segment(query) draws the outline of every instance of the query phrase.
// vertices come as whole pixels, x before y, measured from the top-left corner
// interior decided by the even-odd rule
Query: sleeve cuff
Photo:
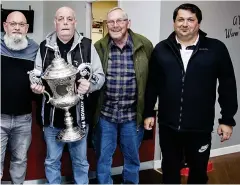
[[[236,124],[235,120],[232,118],[222,118],[218,120],[219,122],[219,124],[224,124],[230,126],[235,126]]]

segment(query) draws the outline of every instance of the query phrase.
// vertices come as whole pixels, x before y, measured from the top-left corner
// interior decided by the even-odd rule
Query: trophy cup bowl
[[[65,114],[64,123],[66,126],[66,128],[61,130],[57,136],[57,140],[64,142],[74,142],[82,139],[85,135],[82,131],[79,126],[73,127],[73,119],[70,114],[69,109],[74,106],[78,103],[80,99],[80,95],[76,94],[75,91],[75,86],[76,74],[80,71],[72,65],[65,62],[64,59],[60,58],[55,58],[52,62],[52,63],[46,70],[43,76],[42,75],[42,79],[46,80],[53,94],[53,98],[49,96],[49,101],[54,107],[59,108],[65,110]]]
[[[66,125],[66,128],[61,130],[57,136],[57,141],[68,142],[74,142],[82,139],[86,135],[85,130],[80,128],[79,126],[73,127],[73,119],[69,111],[70,108],[74,106],[78,103],[80,99],[83,100],[83,95],[77,94],[75,91],[75,86],[76,74],[79,73],[79,69],[78,69],[71,64],[67,64],[64,59],[60,57],[60,55],[57,45],[55,48],[55,57],[52,62],[47,68],[41,78],[45,80],[49,86],[52,92],[53,96],[51,97],[49,93],[46,91],[43,92],[49,97],[48,103],[50,102],[54,107],[59,108],[64,110],[65,112],[64,124]],[[36,77],[34,70],[29,72],[29,78],[31,83],[35,83],[42,84],[41,79]]]

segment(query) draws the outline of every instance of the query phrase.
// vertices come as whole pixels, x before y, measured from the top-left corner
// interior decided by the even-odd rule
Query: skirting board
[[[224,155],[233,153],[240,152],[240,145],[232,145],[234,146],[225,147],[211,150],[210,155],[210,157],[214,157]],[[140,166],[140,170],[155,169],[161,168],[161,160],[154,160],[156,161],[152,161],[142,162]],[[37,179],[39,180],[33,180],[23,182],[26,184],[42,184],[46,182],[46,180],[44,179]],[[121,167],[116,167],[112,168],[112,175],[114,175],[121,174],[122,172],[123,166],[119,166]],[[96,175],[95,171],[89,171],[89,179],[92,179],[96,177]],[[68,179],[70,178],[62,177],[63,182],[68,182]],[[2,184],[7,184],[12,183],[9,181],[2,181]]]
[[[227,147],[220,148],[211,150],[210,155],[210,157],[214,157],[224,155],[233,153],[240,152],[240,143],[239,145],[235,145]]]
[[[239,145],[235,145],[227,147],[220,148],[216,149],[212,149],[210,152],[210,157],[215,157],[224,155],[233,153],[240,152],[240,143]],[[155,160],[154,163],[154,167],[152,168],[156,169],[161,168],[161,160]]]

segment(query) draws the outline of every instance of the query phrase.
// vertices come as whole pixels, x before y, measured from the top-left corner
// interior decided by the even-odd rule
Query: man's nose
[[[68,23],[67,19],[64,19],[64,24],[66,25]]]
[[[189,26],[188,25],[188,21],[186,20],[184,20],[183,25],[185,27]]]
[[[18,23],[15,27],[15,30],[20,30],[20,27]]]
[[[118,25],[117,21],[114,21],[114,27],[118,26]]]

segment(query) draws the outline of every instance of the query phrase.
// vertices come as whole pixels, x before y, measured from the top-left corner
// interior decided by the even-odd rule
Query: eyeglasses
[[[119,25],[124,23],[123,22],[127,21],[129,19],[117,19],[116,21],[112,20],[107,21],[107,24],[110,26],[114,26],[115,24],[115,23]]]
[[[15,26],[19,25],[19,27],[24,28],[22,27],[26,27],[24,26],[28,24],[27,23],[19,22],[21,23],[13,22],[5,22],[7,23],[12,27],[17,27]]]

